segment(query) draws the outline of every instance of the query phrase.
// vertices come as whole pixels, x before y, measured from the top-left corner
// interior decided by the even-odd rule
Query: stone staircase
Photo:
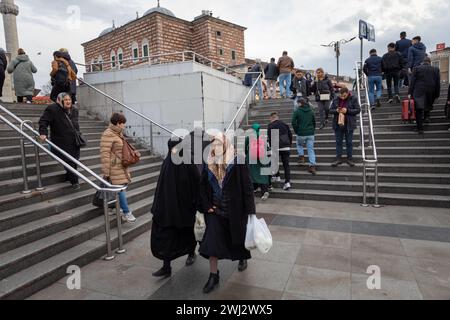
[[[91,205],[95,190],[80,179],[81,189],[74,191],[69,184],[64,182],[64,169],[47,155],[41,152],[41,166],[42,180],[45,190],[41,192],[34,191],[30,194],[25,195],[21,193],[23,189],[22,170],[18,134],[0,121],[0,199],[0,299],[23,299],[64,277],[68,266],[72,265],[83,266],[106,255],[105,229],[103,211]],[[161,158],[151,155],[148,150],[140,150],[143,156],[142,161],[131,169],[133,181],[127,192],[131,209],[138,220],[136,224],[123,224],[123,234],[125,243],[149,230],[151,225],[150,210],[162,160]],[[81,110],[80,115],[81,130],[89,141],[88,146],[82,149],[80,161],[96,172],[100,174],[99,151],[100,137],[107,124],[88,116],[87,112]],[[30,120],[36,125],[46,106],[32,105],[2,104],[24,120]],[[30,188],[37,187],[34,147],[28,146],[26,150]],[[116,223],[115,217],[111,217],[112,248],[118,247]]]
[[[379,201],[381,205],[396,205],[450,208],[450,130],[450,120],[444,117],[444,106],[446,102],[446,88],[442,88],[441,98],[435,103],[435,107],[431,114],[431,123],[426,126],[424,137],[412,131],[416,124],[403,124],[401,120],[401,105],[387,103],[387,96],[383,95],[381,108],[373,113],[374,129],[379,161]],[[317,130],[315,147],[318,164],[318,173],[316,177],[308,173],[306,166],[299,166],[297,162],[298,156],[294,137],[291,159],[292,190],[288,192],[281,191],[281,186],[277,186],[271,196],[277,198],[351,202],[362,203],[362,167],[359,129],[355,131],[354,142],[354,159],[358,162],[356,168],[350,168],[346,164],[333,169],[330,165],[335,158],[335,138],[330,123],[327,128],[321,131]],[[243,126],[246,130],[256,121],[265,128],[269,122],[270,112],[278,111],[280,119],[290,125],[293,112],[293,101],[289,100],[270,100],[261,102],[251,107],[249,115],[249,126]],[[373,173],[370,173],[368,188],[368,203],[373,203]],[[406,97],[407,93],[403,91],[400,96]],[[367,138],[366,147],[370,143]],[[366,151],[370,155],[372,151]]]

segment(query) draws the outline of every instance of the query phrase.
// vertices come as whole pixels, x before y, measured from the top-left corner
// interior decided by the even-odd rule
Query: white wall
[[[181,129],[193,130],[195,122],[203,123],[206,129],[214,128],[222,130],[228,126],[248,92],[248,88],[243,86],[239,79],[191,61],[178,63],[153,66],[146,66],[142,68],[93,73],[85,75],[84,80],[135,110],[141,113],[171,130]],[[112,112],[123,111],[127,119],[127,135],[132,136],[150,145],[150,125],[148,121],[97,93],[85,86],[81,86],[79,92],[79,99],[82,109],[87,109],[91,112],[97,114],[100,119],[107,122]],[[167,132],[153,125],[153,145],[155,152],[164,155],[167,151],[167,142],[170,136]]]

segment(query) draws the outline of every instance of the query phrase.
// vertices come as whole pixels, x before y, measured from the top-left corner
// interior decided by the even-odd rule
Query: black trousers
[[[253,184],[254,188],[254,190],[257,190],[260,186],[262,193],[264,193],[269,192],[268,187],[268,185],[262,184]]]
[[[66,170],[65,180],[69,182],[73,185],[79,183],[79,181],[78,176],[70,171],[69,169],[65,168]],[[57,151],[52,149],[53,153],[64,161],[69,165],[76,170],[77,170],[77,165],[73,162],[68,159],[60,153]],[[65,151],[71,155],[73,157],[78,160],[80,159],[80,149],[78,149],[67,151],[63,149]]]
[[[32,102],[32,96],[17,96],[17,101],[20,103],[22,103],[25,97],[28,101]]]
[[[0,65],[0,97],[2,97],[2,92],[5,80],[5,70],[3,66],[4,65]]]
[[[70,82],[69,84],[65,86],[55,85],[52,87],[52,91],[51,92],[50,97],[52,101],[56,102],[57,98],[59,94],[64,92],[70,94],[71,96],[71,89]]]
[[[424,129],[424,119],[426,119],[430,117],[431,110],[419,109],[416,108],[416,118],[417,128],[419,131],[423,131]]]
[[[290,183],[291,174],[290,173],[290,166],[289,162],[290,158],[290,151],[279,151],[280,158],[282,162],[285,174],[285,183]],[[278,177],[280,176],[280,173],[279,170],[275,176]]]
[[[392,86],[392,82],[394,82],[394,93],[395,95],[399,95],[399,72],[390,72],[386,73],[386,79],[387,83],[388,93],[389,98],[393,98]]]

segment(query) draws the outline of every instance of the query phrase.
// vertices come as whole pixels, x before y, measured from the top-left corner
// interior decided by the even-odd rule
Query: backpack
[[[249,151],[250,159],[254,161],[257,160],[263,159],[266,157],[266,153],[265,142],[263,138],[259,137],[257,138],[251,138],[250,140],[250,144]]]
[[[126,168],[139,162],[141,157],[141,155],[126,139],[122,138],[123,142],[122,155],[122,166]]]
[[[58,70],[54,77],[54,81],[55,85],[60,86],[65,86],[69,84],[69,71],[67,67],[63,62],[59,61],[58,64]]]

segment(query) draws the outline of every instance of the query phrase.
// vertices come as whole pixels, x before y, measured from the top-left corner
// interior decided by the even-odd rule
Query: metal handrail
[[[363,202],[362,206],[367,207],[367,172],[370,168],[374,170],[374,196],[375,200],[373,206],[377,208],[380,207],[378,201],[379,194],[378,185],[378,157],[374,133],[373,122],[370,105],[369,98],[367,76],[362,72],[363,68],[362,62],[356,62],[356,79],[358,102],[363,110],[359,113],[360,121],[360,133],[361,147],[363,166]],[[363,114],[367,114],[369,122],[368,131],[370,142],[370,147],[373,153],[373,159],[367,159],[365,138],[364,121]],[[362,81],[364,83],[365,103],[362,103],[361,90]],[[373,167],[368,167],[369,164]]]
[[[114,102],[120,105],[129,111],[150,122],[150,123],[155,125],[161,129],[174,136],[180,139],[184,138],[180,136],[175,133],[163,125],[155,121],[141,113],[137,111],[123,103],[114,98],[108,94],[104,92],[80,78],[78,78],[79,81],[95,91],[100,94]],[[153,151],[153,146],[151,148]]]
[[[117,186],[111,184],[96,174],[77,160],[47,139],[43,142],[46,142],[53,148],[65,156],[78,165],[79,165],[103,183],[109,187],[105,188],[100,187],[84,175],[46,148],[40,143],[23,131],[23,127],[27,127],[37,138],[40,134],[28,125],[30,121],[26,120],[24,121],[1,105],[0,104],[0,109],[20,123],[20,128],[0,114],[0,120],[2,121],[21,136],[21,140],[26,139],[34,145],[36,149],[36,157],[40,156],[38,150],[41,150],[62,165],[68,170],[84,181],[96,190],[104,193],[104,200],[103,207],[104,211],[107,251],[107,255],[104,260],[112,260],[115,258],[112,254],[110,232],[110,225],[108,209],[109,204],[105,193],[110,192],[116,193],[116,209],[118,232],[119,248],[116,252],[120,254],[124,253],[121,221],[120,212],[118,206],[118,193],[126,190],[128,186]],[[25,180],[27,176],[27,170],[23,143],[21,144],[22,154],[22,162]],[[37,174],[40,175],[40,169],[37,168]],[[36,164],[36,167],[40,166],[39,160]]]
[[[244,99],[237,111],[235,115],[231,121],[229,126],[227,127],[225,135],[226,133],[227,135],[233,126],[235,127],[234,129],[236,130],[236,124],[235,122],[240,113],[246,104],[247,100],[249,99],[250,95],[253,91],[258,83],[261,79],[263,74],[261,73],[259,73],[259,75]],[[247,126],[248,124],[248,112],[249,110],[247,108],[246,112],[246,116]],[[262,93],[259,94],[262,95]]]
[[[125,62],[135,62],[143,60],[148,61],[151,66],[152,59],[162,58],[163,57],[181,55],[181,61],[186,61],[186,55],[192,55],[192,61],[196,61],[196,57],[200,58],[207,61],[211,66],[211,67],[215,65],[219,66],[223,68],[226,74],[229,69],[233,73],[242,74],[253,73],[255,74],[260,72],[250,72],[235,70],[231,67],[220,63],[193,51],[178,51],[180,52],[166,53],[155,55],[150,55],[146,57],[128,58],[119,60],[111,61],[113,60],[106,61],[102,61],[95,63],[88,64],[76,63],[75,64],[80,66],[89,67],[90,71],[88,72],[92,72],[92,66],[99,66],[110,65],[115,64],[119,66]]]

